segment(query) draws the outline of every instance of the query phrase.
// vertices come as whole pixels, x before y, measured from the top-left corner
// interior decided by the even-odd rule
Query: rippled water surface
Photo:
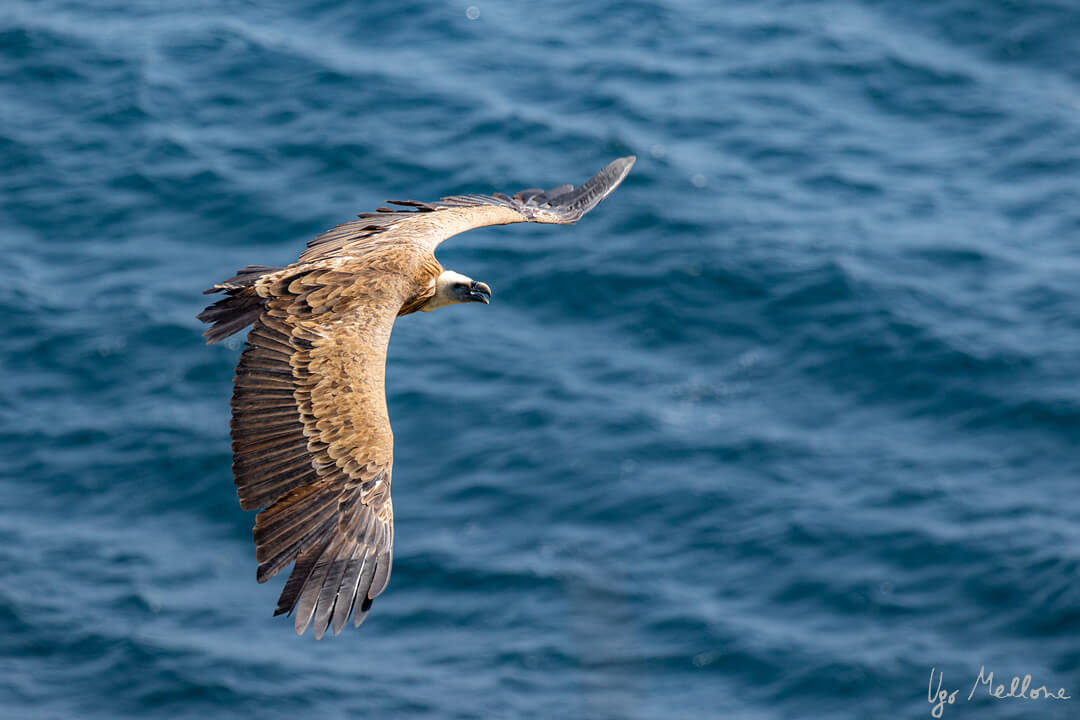
[[[1080,8],[1074,2],[898,1],[490,3],[97,3],[9,0],[0,9],[0,247],[3,253],[0,419],[0,712],[4,717],[859,718],[927,717],[931,666],[960,694],[945,718],[1080,717],[1080,185]],[[230,471],[227,400],[241,341],[203,346],[200,290],[246,264],[288,264],[315,233],[391,199],[578,183],[619,154],[640,158],[627,182],[577,227],[493,227],[452,240],[439,251],[443,264],[491,284],[495,302],[402,318],[391,341],[387,392],[396,437],[394,578],[363,627],[317,643],[271,613],[284,576],[256,585],[250,516],[237,506]],[[965,699],[981,667],[1068,691],[1073,701]]]

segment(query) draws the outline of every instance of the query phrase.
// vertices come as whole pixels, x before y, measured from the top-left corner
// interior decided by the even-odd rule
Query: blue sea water
[[[958,693],[944,718],[1080,718],[1080,94],[1080,6],[1073,2],[845,0],[741,3],[683,0],[572,3],[418,2],[95,2],[7,0],[0,9],[0,308],[4,330],[0,353],[0,716],[5,718],[408,717],[451,718],[928,718],[931,667]],[[442,264],[491,284],[495,302],[402,318],[391,340],[387,382],[395,442],[396,551],[392,582],[362,627],[316,643],[271,614],[285,574],[256,585],[250,514],[237,507],[230,470],[229,395],[241,339],[205,348],[197,320],[205,288],[246,264],[288,264],[315,233],[389,200],[579,183],[617,155],[639,155],[628,181],[576,227],[517,226],[473,231],[441,247]],[[1072,701],[966,698],[982,666],[1001,680],[1026,674]]]

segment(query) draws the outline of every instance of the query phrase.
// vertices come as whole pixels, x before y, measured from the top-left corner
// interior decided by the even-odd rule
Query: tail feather
[[[249,265],[237,271],[236,275],[203,291],[203,294],[211,294],[225,290],[236,289],[253,285],[260,277],[284,269],[283,267],[253,265]]]
[[[214,344],[252,324],[261,314],[265,301],[257,294],[252,286],[262,276],[279,270],[282,268],[266,266],[247,266],[237,272],[235,276],[206,290],[204,294],[226,291],[227,296],[205,308],[196,318],[211,325],[203,334],[207,339],[207,344]]]

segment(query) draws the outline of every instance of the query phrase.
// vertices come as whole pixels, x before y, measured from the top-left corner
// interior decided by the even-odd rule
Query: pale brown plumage
[[[204,334],[212,344],[253,324],[234,381],[232,432],[235,482],[244,509],[259,509],[254,530],[259,583],[296,561],[280,597],[275,614],[295,611],[295,630],[301,635],[312,622],[317,639],[330,627],[338,634],[351,615],[358,626],[389,581],[393,547],[393,513],[390,491],[393,449],[384,388],[386,350],[395,317],[419,310],[436,295],[436,281],[444,271],[432,253],[443,240],[466,230],[491,225],[525,222],[573,224],[620,184],[634,163],[633,156],[615,160],[577,190],[567,184],[549,191],[527,190],[510,197],[501,194],[454,196],[435,203],[398,202],[405,210],[384,208],[327,231],[310,242],[297,263],[284,268],[251,266],[207,291],[228,294],[198,316],[212,326]]]

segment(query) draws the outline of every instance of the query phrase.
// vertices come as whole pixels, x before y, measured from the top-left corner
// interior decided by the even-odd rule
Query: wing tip
[[[637,159],[634,154],[614,159],[593,176],[576,188],[548,200],[549,206],[559,215],[563,222],[574,223],[594,208],[609,195],[625,180]]]
[[[623,182],[635,164],[637,159],[637,155],[629,155],[615,159],[602,169],[595,177],[606,177],[606,190],[604,197],[611,192]]]

